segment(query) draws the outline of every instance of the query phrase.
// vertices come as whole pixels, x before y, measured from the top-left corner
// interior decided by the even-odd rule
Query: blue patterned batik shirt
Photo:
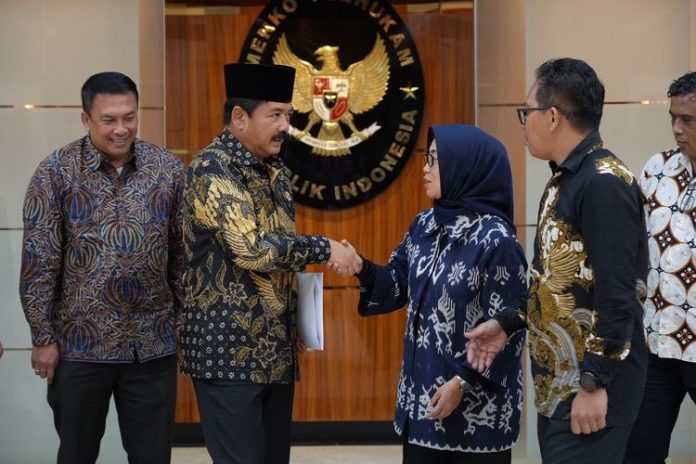
[[[522,377],[520,356],[524,346],[525,331],[517,331],[489,369],[479,376],[466,360],[467,340],[464,333],[501,312],[515,309],[526,296],[526,262],[522,249],[509,225],[496,215],[474,213],[457,217],[453,222],[438,227],[433,216],[433,209],[428,209],[415,219],[400,245],[393,252],[386,266],[378,266],[366,261],[360,276],[361,290],[359,310],[362,315],[382,314],[407,306],[407,323],[404,338],[404,354],[397,388],[395,428],[400,435],[406,434],[409,443],[429,448],[473,453],[501,451],[512,447],[519,438],[522,398]],[[465,393],[460,404],[449,416],[441,420],[428,419],[429,401],[439,387],[457,375],[466,378],[474,389]]]
[[[181,291],[180,278],[183,263],[181,229],[183,182],[183,168],[181,162],[163,148],[135,139],[133,154],[120,173],[104,159],[86,136],[52,153],[41,162],[30,181],[24,203],[24,231],[20,285],[20,297],[35,347],[57,343],[63,360],[99,362],[123,362],[144,361],[172,354],[176,351],[175,314],[180,306]]]

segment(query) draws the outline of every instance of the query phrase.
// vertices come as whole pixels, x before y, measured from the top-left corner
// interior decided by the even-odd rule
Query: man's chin
[[[120,148],[118,149],[113,149],[107,154],[111,157],[116,158],[123,158],[129,156],[131,150],[127,149]]]
[[[696,150],[691,149],[691,148],[692,147],[685,143],[679,143],[678,146],[679,150],[687,157],[693,162],[696,158]]]
[[[272,147],[269,148],[269,153],[272,155],[277,155],[280,153],[282,146],[283,142],[275,142]]]

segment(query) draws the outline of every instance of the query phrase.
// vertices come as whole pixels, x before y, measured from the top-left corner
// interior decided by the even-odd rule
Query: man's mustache
[[[280,132],[272,137],[272,140],[278,142],[282,142],[288,139],[289,139],[289,134],[286,132]]]

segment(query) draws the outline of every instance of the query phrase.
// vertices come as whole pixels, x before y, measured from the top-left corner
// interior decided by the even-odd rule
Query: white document
[[[298,288],[298,331],[299,335],[309,350],[323,350],[324,344],[323,315],[323,273],[315,273],[297,272]]]

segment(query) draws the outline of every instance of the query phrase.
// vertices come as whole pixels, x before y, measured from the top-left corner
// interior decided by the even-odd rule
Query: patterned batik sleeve
[[[184,178],[184,172],[182,164],[179,160],[175,160],[172,183],[173,193],[173,200],[169,223],[168,256],[168,282],[174,296],[174,309],[177,321],[177,323],[182,312],[184,297],[183,282],[182,282],[184,267],[184,249],[182,229],[183,225],[183,218],[184,204],[183,200]]]
[[[261,221],[270,221],[269,217],[257,217],[251,195],[241,180],[230,175],[199,167],[190,174],[190,185],[194,190],[193,209],[194,219],[198,226],[214,231],[231,256],[232,261],[241,268],[259,272],[270,272],[275,270],[300,271],[306,264],[323,263],[330,258],[330,245],[327,238],[316,236],[297,235],[291,232],[266,232],[266,230],[280,230],[277,224],[266,224],[266,227],[260,227]],[[281,213],[275,220],[288,225],[294,220]]]
[[[590,332],[586,340],[585,355],[580,367],[582,371],[589,371],[598,375],[604,384],[608,384],[613,377],[617,362],[626,359],[631,349],[631,341],[635,324],[641,322],[642,308],[636,296],[636,283],[640,279],[639,268],[643,258],[638,254],[645,250],[640,245],[646,234],[639,192],[630,173],[620,176],[613,173],[603,173],[593,177],[584,191],[579,226],[582,231],[593,278],[593,305]]]
[[[392,253],[386,266],[378,265],[364,259],[363,271],[359,274],[360,284],[360,298],[358,306],[359,313],[363,316],[383,314],[394,311],[404,306],[408,300],[407,282],[408,270],[408,258],[407,251],[411,242],[410,233],[407,233],[400,244]]]
[[[480,264],[482,280],[480,294],[480,301],[483,312],[481,322],[492,319],[504,314],[510,315],[518,320],[523,321],[519,314],[520,306],[527,296],[527,280],[526,276],[527,264],[522,248],[514,237],[508,236],[499,238],[484,254]],[[513,385],[515,379],[508,378],[511,374],[516,376],[525,339],[526,330],[516,330],[511,334],[505,347],[496,357],[491,367],[481,375],[499,385]],[[464,358],[464,367],[472,369]]]
[[[650,215],[651,210],[655,208],[654,200],[654,196],[656,192],[659,180],[657,173],[661,173],[664,162],[663,155],[659,153],[650,158],[641,171],[641,175],[638,186],[639,185],[643,207],[646,230],[646,237],[650,238],[651,234]]]
[[[62,260],[62,218],[60,201],[56,194],[59,190],[56,184],[59,172],[55,155],[43,161],[38,167],[30,181],[24,201],[23,212],[24,231],[23,238],[19,289],[21,304],[30,327],[33,346],[42,346],[57,342],[52,322],[54,301],[58,290]]]

